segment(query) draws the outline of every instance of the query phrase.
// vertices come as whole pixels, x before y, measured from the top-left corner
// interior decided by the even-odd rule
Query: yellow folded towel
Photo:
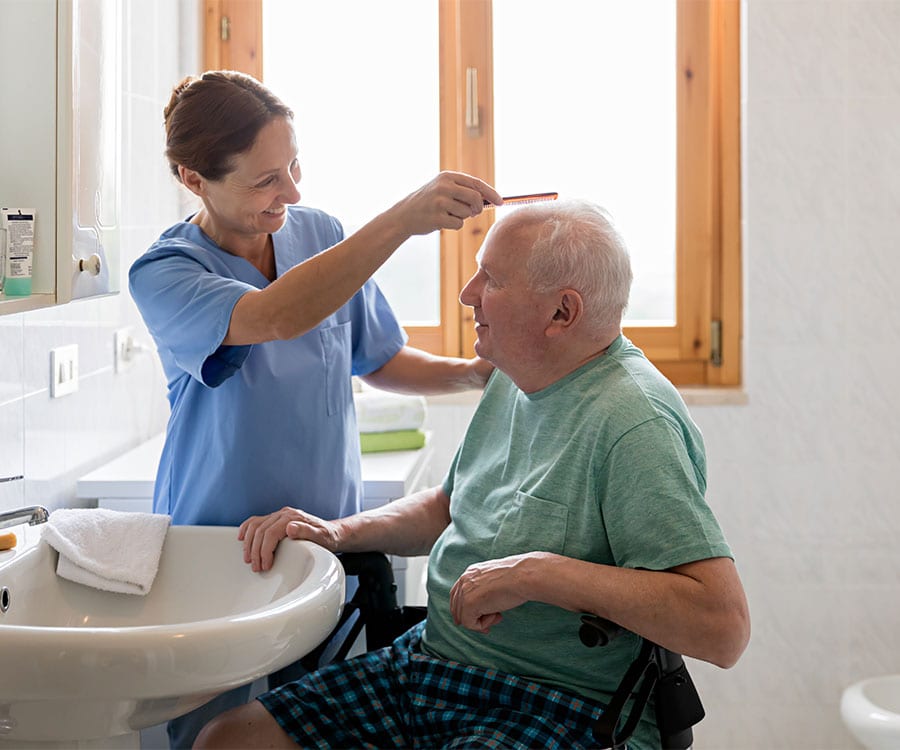
[[[391,451],[414,450],[422,448],[425,443],[425,433],[420,430],[399,430],[395,431],[360,433],[361,453],[367,453]]]

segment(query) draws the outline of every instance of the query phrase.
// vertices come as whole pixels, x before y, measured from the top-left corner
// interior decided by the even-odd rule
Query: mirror
[[[0,206],[35,208],[31,295],[23,298],[0,294],[0,315],[63,303],[78,298],[119,292],[121,121],[121,0],[0,0],[0,14],[5,29],[12,30],[0,45],[0,69],[10,72],[4,76],[4,93],[0,103]]]

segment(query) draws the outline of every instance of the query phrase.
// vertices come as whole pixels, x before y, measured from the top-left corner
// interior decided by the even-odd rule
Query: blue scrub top
[[[172,514],[174,524],[238,525],[250,516],[266,514],[289,504],[329,520],[359,511],[361,494],[359,438],[352,398],[351,374],[364,375],[380,368],[402,348],[407,338],[374,280],[369,280],[351,300],[314,329],[295,339],[244,346],[222,346],[235,302],[247,291],[266,287],[269,282],[249,261],[223,251],[195,225],[185,220],[168,229],[130,269],[128,287],[156,343],[166,376],[171,413],[155,486],[154,512]],[[344,239],[340,222],[323,212],[301,206],[290,206],[285,226],[273,236],[277,275]]]

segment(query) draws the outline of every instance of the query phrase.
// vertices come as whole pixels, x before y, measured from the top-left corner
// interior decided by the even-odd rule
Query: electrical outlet
[[[50,381],[50,393],[52,399],[77,391],[79,378],[78,359],[78,346],[74,344],[52,349],[50,355],[51,376]]]
[[[114,331],[114,370],[117,374],[123,372],[131,367],[133,363],[134,345],[131,326]]]

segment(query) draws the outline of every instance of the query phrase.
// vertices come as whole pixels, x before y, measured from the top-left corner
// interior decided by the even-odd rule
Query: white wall
[[[750,598],[754,627],[752,642],[742,662],[729,674],[702,674],[712,721],[701,747],[845,748],[854,746],[840,723],[838,707],[842,688],[864,676],[900,671],[900,438],[897,430],[900,402],[896,371],[900,361],[900,320],[893,286],[900,273],[900,6],[897,0],[815,2],[751,1],[746,9],[745,161],[746,375],[749,407],[694,410],[707,438],[711,460],[710,498],[732,541]]]
[[[168,413],[162,370],[154,353],[138,356],[132,368],[120,375],[113,372],[113,331],[131,325],[138,340],[153,346],[127,290],[126,272],[132,261],[150,245],[164,227],[181,218],[181,192],[173,183],[165,166],[162,110],[172,86],[186,73],[197,71],[199,6],[196,0],[126,0],[124,4],[123,127],[124,148],[122,226],[121,295],[82,301],[43,310],[0,317],[0,477],[24,474],[24,481],[0,483],[0,510],[38,502],[51,508],[75,503],[75,480],[89,470],[162,430]],[[79,346],[80,383],[78,393],[51,400],[49,393],[49,349],[73,343]]]
[[[753,611],[753,637],[743,660],[729,673],[692,663],[709,715],[696,731],[697,750],[856,748],[838,719],[841,688],[862,676],[900,671],[900,431],[900,397],[895,370],[900,363],[900,323],[892,287],[900,270],[900,0],[745,0],[744,165],[746,406],[691,408],[706,437],[710,463],[709,497],[735,550]],[[75,477],[162,428],[167,411],[159,367],[147,356],[124,376],[112,373],[112,330],[125,324],[144,330],[126,292],[110,299],[80,302],[47,311],[0,318],[0,469],[22,465],[27,480],[0,486],[0,509],[31,502],[72,503]],[[137,65],[127,67],[126,249],[123,269],[179,214],[178,195],[167,179],[162,157],[161,110],[170,85],[195,64],[175,47],[179,24],[194,21],[177,0],[127,3],[136,35],[129,43]],[[82,381],[79,393],[51,402],[47,390],[49,348],[75,341],[82,349]],[[438,431],[439,477],[471,412],[471,406],[432,403],[428,426]]]

